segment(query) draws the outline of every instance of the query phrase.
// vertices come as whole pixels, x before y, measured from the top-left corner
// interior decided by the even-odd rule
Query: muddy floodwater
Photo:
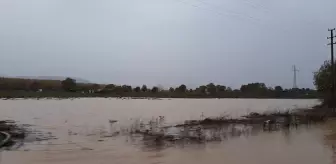
[[[228,115],[232,117],[238,117],[253,112],[262,112],[274,110],[284,110],[311,107],[319,102],[315,100],[290,100],[256,99],[166,99],[159,100],[133,99],[126,100],[115,99],[87,98],[89,99],[59,100],[0,100],[0,120],[14,120],[21,124],[27,124],[33,133],[15,148],[1,151],[0,164],[115,164],[201,164],[208,163],[215,164],[219,163],[240,164],[244,163],[255,164],[317,164],[327,164],[336,163],[336,154],[334,155],[334,145],[336,141],[336,120],[330,120],[322,124],[303,125],[298,127],[273,131],[266,131],[262,129],[227,136],[219,141],[191,142],[157,142],[138,135],[121,135],[120,130],[128,131],[135,120],[149,120],[156,117],[164,116],[166,125],[177,124],[187,120],[205,117]],[[45,140],[40,136],[53,136]]]

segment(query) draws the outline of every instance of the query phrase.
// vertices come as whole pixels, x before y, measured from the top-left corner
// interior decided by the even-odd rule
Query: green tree
[[[0,78],[0,90],[7,90],[11,89],[9,88],[9,84],[6,82],[5,78]]]
[[[174,92],[176,90],[172,87],[170,87],[169,92]]]
[[[258,92],[267,91],[267,89],[268,89],[264,83],[250,83],[246,85],[242,85],[240,89],[243,92],[253,92],[257,93]]]
[[[218,85],[216,87],[217,92],[225,92],[226,90],[226,86]]]
[[[98,92],[102,93],[109,93],[116,92],[116,85],[112,84],[107,84],[109,85],[106,85],[103,89]],[[91,90],[92,90],[92,88],[88,89]]]
[[[122,94],[124,92],[124,88],[121,86],[115,86],[114,90],[112,90],[118,94]]]
[[[74,91],[76,86],[76,82],[75,80],[70,78],[67,78],[61,82],[62,88],[66,91]]]
[[[206,92],[207,87],[203,85],[201,86],[200,86],[195,90],[200,93],[205,94]]]
[[[156,93],[159,91],[159,88],[155,86],[151,89],[151,92]]]
[[[111,90],[115,89],[116,86],[113,84],[109,84],[105,86],[105,89]]]
[[[158,85],[157,86],[159,92],[164,91],[164,86],[160,84]]]
[[[187,88],[186,85],[183,84],[181,85],[177,88],[176,89],[175,91],[182,92],[184,92],[182,93],[186,92]]]
[[[330,62],[331,61],[326,61],[319,69],[318,71],[314,72],[314,84],[318,91],[326,93],[326,92],[330,92],[332,87],[332,68]]]
[[[325,61],[323,65],[322,64],[318,71],[314,72],[314,84],[317,89],[317,91],[321,93],[323,96],[323,104],[331,106],[335,104],[334,103],[331,97],[332,83],[333,82],[332,77],[332,71],[331,62],[329,61]]]
[[[277,92],[283,92],[283,88],[281,86],[277,86],[273,89]]]
[[[93,84],[90,86],[92,90],[96,91],[100,89],[100,85],[98,84]]]
[[[148,90],[146,85],[143,85],[141,88],[142,93],[143,92],[147,92],[147,90]]]
[[[139,86],[138,86],[134,88],[134,92],[140,92],[141,90]]]
[[[216,93],[216,89],[217,90],[215,85],[213,83],[209,83],[206,87],[207,87],[207,91],[211,94],[212,94],[212,95]]]
[[[124,92],[132,92],[132,87],[128,85],[123,85],[122,88]]]
[[[41,87],[39,82],[38,81],[34,81],[29,85],[29,89],[32,91],[38,91]]]

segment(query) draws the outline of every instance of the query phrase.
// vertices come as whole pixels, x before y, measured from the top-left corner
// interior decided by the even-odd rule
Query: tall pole
[[[297,76],[296,72],[300,71],[298,70],[297,70],[295,65],[293,65],[293,70],[294,74],[293,81],[293,88],[297,88]]]
[[[336,83],[335,78],[335,74],[334,57],[334,52],[333,45],[336,44],[335,42],[334,44],[334,37],[335,37],[333,33],[333,31],[336,29],[335,28],[331,29],[328,29],[329,32],[330,30],[330,37],[327,38],[330,39],[331,42],[327,45],[330,45],[331,47],[331,61],[332,77],[332,81],[331,96],[332,100],[331,98],[332,105],[331,103],[333,110],[335,107],[335,85]]]

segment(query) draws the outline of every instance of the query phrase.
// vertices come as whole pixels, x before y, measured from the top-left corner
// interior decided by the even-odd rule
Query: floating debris
[[[210,141],[222,141],[232,137],[244,135],[251,135],[258,131],[269,131],[280,130],[284,128],[295,127],[299,125],[325,121],[326,117],[332,117],[336,114],[321,111],[305,110],[288,111],[277,111],[265,113],[251,113],[248,115],[238,118],[229,118],[228,116],[214,117],[209,117],[205,118],[203,112],[200,120],[186,120],[183,124],[169,125],[165,125],[165,120],[163,116],[153,118],[147,123],[140,122],[139,120],[135,120],[131,127],[131,134],[138,134],[142,135],[145,141],[152,140],[154,141],[161,140],[169,142],[184,142],[197,141],[201,142]]]
[[[4,138],[0,138],[2,142],[6,140],[6,144],[4,144],[0,145],[0,147],[3,146],[10,150],[11,148],[16,149],[23,145],[23,142],[30,142],[43,141],[45,140],[58,139],[54,136],[50,134],[52,133],[44,133],[30,128],[33,126],[26,124],[19,124],[12,120],[7,120],[3,121],[0,121],[0,128],[1,134],[7,134],[9,135],[9,139]]]
[[[115,123],[119,121],[116,120],[109,120],[109,123]]]
[[[82,147],[81,150],[94,150],[92,148],[84,147]]]

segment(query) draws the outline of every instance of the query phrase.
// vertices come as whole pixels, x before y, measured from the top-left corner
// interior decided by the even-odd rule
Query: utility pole
[[[332,101],[331,99],[332,105],[333,110],[335,107],[335,102],[334,104],[335,98],[335,85],[336,83],[335,78],[335,74],[334,57],[334,52],[333,45],[336,44],[335,42],[334,44],[334,37],[335,37],[333,33],[335,29],[335,28],[331,29],[328,29],[329,32],[330,30],[330,37],[326,38],[329,39],[330,39],[330,43],[328,45],[332,46],[331,47],[331,60],[332,76],[332,82],[331,95]]]
[[[298,88],[297,85],[297,76],[296,72],[300,71],[299,70],[295,68],[297,67],[294,65],[293,66],[293,70],[294,74],[293,81],[293,88]]]

